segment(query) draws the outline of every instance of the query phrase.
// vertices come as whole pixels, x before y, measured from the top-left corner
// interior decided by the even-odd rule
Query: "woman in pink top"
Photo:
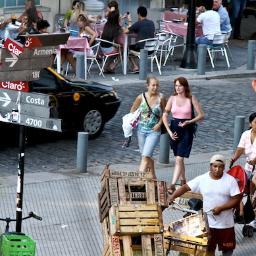
[[[181,185],[186,184],[185,172],[184,157],[188,158],[189,157],[192,146],[194,130],[194,124],[200,120],[204,118],[204,114],[200,105],[195,96],[192,96],[188,82],[186,78],[182,77],[179,77],[174,80],[174,91],[173,95],[169,98],[163,116],[163,122],[170,136],[171,140],[171,147],[173,151],[175,158],[175,163],[174,172],[171,185],[168,191],[171,195],[174,191],[176,182],[180,177]],[[171,121],[169,123],[168,116],[170,112],[172,115]],[[196,111],[197,115],[193,116],[192,106]]]

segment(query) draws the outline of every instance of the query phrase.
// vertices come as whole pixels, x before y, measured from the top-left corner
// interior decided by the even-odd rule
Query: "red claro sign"
[[[42,43],[38,37],[29,37],[26,39],[25,46],[27,48],[41,47],[42,45]]]
[[[22,45],[22,44],[19,43],[9,38],[8,38],[5,40],[4,47],[7,49],[12,53],[16,55],[17,56],[18,56],[23,53],[24,49]]]
[[[29,87],[28,82],[20,81],[3,81],[5,82],[0,82],[0,87],[4,89],[14,90],[16,91],[29,92]]]

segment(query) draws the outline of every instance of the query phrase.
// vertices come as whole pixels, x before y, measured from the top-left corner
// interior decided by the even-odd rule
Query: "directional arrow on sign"
[[[45,68],[51,65],[52,59],[48,56],[44,56],[33,58],[35,57],[22,58],[22,55],[18,56],[12,53],[7,51],[6,49],[2,49],[2,54],[0,61],[2,64],[0,67],[0,72],[3,71],[17,71],[39,69]],[[2,76],[0,81],[5,81],[3,80],[2,80]],[[23,79],[19,79],[17,80],[21,80]],[[6,81],[8,81],[9,80],[4,80]]]
[[[11,58],[7,58],[6,57],[5,62],[11,62],[11,65],[10,63],[9,67],[13,67],[17,62],[18,61],[18,57],[14,54],[11,52],[9,53],[13,56]]]
[[[33,105],[41,107],[51,107],[52,97],[51,95],[40,93],[36,93],[22,92],[11,90],[0,89],[0,97],[2,98],[6,98],[5,101],[11,101],[15,103],[19,102],[21,104],[27,104],[31,106]]]
[[[3,97],[0,97],[0,101],[5,103],[2,104],[3,107],[7,107],[11,101],[11,99],[7,93],[5,92],[3,92]]]

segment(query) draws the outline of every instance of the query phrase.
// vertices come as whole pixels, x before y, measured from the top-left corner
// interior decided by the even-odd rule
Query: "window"
[[[25,5],[26,0],[0,0],[0,8],[7,7],[21,7]],[[35,0],[36,5],[40,5],[40,0]]]

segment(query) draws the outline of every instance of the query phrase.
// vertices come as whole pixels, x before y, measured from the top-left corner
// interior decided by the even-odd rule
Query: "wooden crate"
[[[143,235],[121,236],[110,236],[109,239],[108,243],[104,245],[103,256],[164,256],[163,234],[153,234],[151,235]]]
[[[161,207],[155,204],[145,205],[142,204],[138,205],[127,205],[111,206],[109,213],[109,235],[123,235],[130,234],[128,235],[137,234],[155,234],[163,232],[163,227],[162,212]]]
[[[101,223],[108,214],[108,212],[111,206],[120,204],[124,205],[135,204],[156,204],[160,205],[163,209],[168,207],[167,196],[166,190],[167,192],[166,182],[162,181],[154,181],[145,179],[135,178],[104,178],[104,182],[102,185],[101,191],[98,195],[99,211],[100,219]]]
[[[168,226],[168,230],[164,231],[165,244],[165,248],[168,249],[182,252],[187,253],[194,255],[205,255],[207,247],[208,239],[208,227],[207,216],[202,213],[204,212],[199,212],[198,214],[194,214],[184,218],[177,221],[171,222]]]
[[[181,196],[176,198],[175,201],[181,208],[188,209],[190,208],[188,204],[189,199],[193,199],[192,198],[203,200],[202,195],[200,193],[196,193],[189,191],[185,193]]]
[[[101,175],[100,181],[102,187],[105,183],[105,179],[108,178],[132,178],[147,179],[152,180],[153,176],[152,177],[152,173],[149,169],[147,172],[140,172],[136,170],[134,171],[128,171],[122,170],[124,171],[115,170],[111,170],[109,166],[110,165],[106,165]]]
[[[171,238],[169,239],[164,239],[164,247],[167,255],[170,250],[176,251],[190,255],[197,256],[208,256],[207,249],[207,242],[198,239],[198,242],[194,240],[195,241],[191,241],[188,239],[187,241],[183,240],[175,239],[176,238]]]

